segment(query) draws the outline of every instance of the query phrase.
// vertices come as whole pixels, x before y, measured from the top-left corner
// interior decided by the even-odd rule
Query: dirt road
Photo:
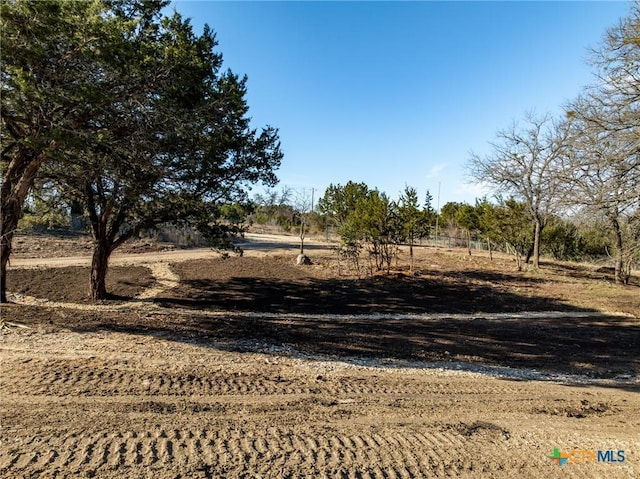
[[[191,248],[189,249],[174,249],[163,251],[154,251],[130,253],[122,253],[116,250],[111,257],[109,264],[113,266],[128,265],[146,265],[171,262],[178,262],[195,259],[208,259],[220,257],[220,253],[210,248]],[[80,254],[74,251],[65,254],[64,249],[70,250],[69,246],[72,240],[57,241],[62,248],[62,253],[53,251],[38,256],[19,254],[11,256],[9,267],[17,269],[46,267],[51,268],[56,268],[72,266],[91,266],[91,254],[90,249]],[[267,235],[246,233],[244,238],[236,242],[248,256],[259,256],[272,251],[289,252],[293,253],[299,250],[299,240],[296,236],[282,235]],[[305,248],[315,252],[323,251],[329,252],[331,245],[316,238],[309,238],[305,240]]]

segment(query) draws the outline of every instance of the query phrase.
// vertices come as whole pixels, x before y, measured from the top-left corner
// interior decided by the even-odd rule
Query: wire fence
[[[420,237],[415,243],[419,246],[449,248],[467,248],[467,238],[454,236],[442,235],[435,236],[435,235]],[[488,245],[485,241],[471,240],[470,245],[471,249],[476,250],[488,250]]]

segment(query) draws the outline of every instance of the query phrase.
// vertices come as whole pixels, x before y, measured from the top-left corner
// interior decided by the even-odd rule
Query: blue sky
[[[316,199],[331,182],[363,181],[395,198],[406,184],[416,187],[422,199],[429,188],[436,204],[440,184],[440,206],[449,201],[472,201],[483,193],[467,179],[464,167],[471,151],[484,155],[497,131],[524,117],[526,111],[560,114],[563,103],[577,96],[591,80],[591,69],[586,63],[588,48],[598,46],[606,29],[615,25],[630,9],[625,2],[219,2],[214,1],[176,1],[171,5],[191,20],[198,33],[206,22],[215,30],[226,68],[248,76],[248,102],[254,128],[269,124],[278,128],[285,156],[278,174],[281,184],[297,189],[316,189]]]

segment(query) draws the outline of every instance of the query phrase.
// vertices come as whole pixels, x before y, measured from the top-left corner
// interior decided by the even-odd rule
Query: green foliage
[[[413,270],[413,246],[416,239],[421,237],[428,233],[430,224],[431,217],[436,215],[430,206],[431,199],[428,190],[427,192],[425,209],[420,209],[417,191],[414,187],[406,186],[395,207],[396,213],[396,223],[394,227],[398,241],[409,241],[410,265],[411,270]]]
[[[287,232],[290,232],[295,223],[295,211],[291,204],[292,198],[292,190],[284,186],[280,191],[275,189],[271,189],[262,194],[256,195],[254,199],[255,209],[251,217],[254,222],[260,225],[269,225],[276,226]]]
[[[477,218],[477,227],[482,236],[490,242],[495,243],[501,239],[501,229],[495,205],[489,202],[486,197],[476,201],[475,209]]]
[[[369,251],[370,255],[374,260],[377,270],[382,270],[384,266],[389,270],[395,251],[394,245],[398,243],[398,226],[393,205],[385,194],[375,190],[370,190],[365,198],[361,198],[356,202],[355,209],[348,217],[349,231],[349,239],[353,242],[353,234],[360,241],[364,242]]]
[[[314,210],[307,214],[307,219],[310,232],[320,233],[324,233],[328,227],[327,221],[325,216],[320,214],[318,211]]]
[[[318,210],[323,214],[328,217],[339,227],[343,225],[347,222],[350,215],[355,209],[358,201],[366,197],[369,193],[369,187],[364,183],[357,183],[350,181],[344,186],[331,184],[326,190],[324,195],[318,202]]]
[[[250,203],[241,204],[236,202],[234,203],[225,203],[220,206],[218,216],[224,221],[237,226],[244,224],[247,220],[253,209],[253,205]]]
[[[295,217],[293,211],[289,215],[280,213],[275,218],[276,225],[284,231],[290,233],[295,224]]]
[[[457,210],[455,214],[454,220],[457,225],[469,232],[477,230],[479,227],[479,219],[478,214],[474,206],[464,203]]]
[[[345,186],[337,185],[330,185],[318,205],[318,209],[327,217],[337,224],[343,251],[348,252],[347,256],[356,258],[360,251],[366,248],[377,270],[381,270],[385,267],[389,269],[397,248],[396,246],[403,238],[403,226],[399,218],[397,205],[390,201],[387,195],[375,189],[371,190],[363,183],[355,183],[350,181]],[[417,206],[417,195],[414,202]],[[412,194],[410,202],[414,200]]]
[[[442,224],[452,226],[457,225],[456,219],[457,219],[458,210],[462,207],[463,203],[453,202],[448,202],[441,207],[440,217],[441,215]]]
[[[491,203],[485,198],[476,201],[475,206],[457,203],[450,203],[445,211],[445,218],[453,218],[454,223],[468,232],[474,231],[478,233],[496,249],[505,250],[513,254],[520,270],[522,258],[527,252],[532,240],[531,223],[527,205],[512,198],[505,200],[499,197],[497,205]]]
[[[606,228],[601,226],[582,226],[580,230],[581,243],[580,252],[582,258],[592,258],[605,257],[608,251],[612,249],[612,243],[610,231]]]
[[[220,219],[221,205],[245,201],[247,185],[260,182],[271,186],[277,182],[274,172],[282,158],[277,130],[268,126],[260,131],[251,128],[246,99],[246,78],[222,70],[222,55],[214,50],[217,44],[214,34],[208,26],[197,36],[189,22],[176,13],[166,18],[161,14],[168,1],[132,2],[117,0],[106,2],[3,2],[2,24],[8,28],[6,51],[3,32],[3,124],[16,144],[3,149],[31,157],[45,151],[49,160],[43,164],[42,175],[54,183],[65,201],[82,203],[91,222],[102,279],[110,253],[138,231],[160,224],[191,224],[217,244],[227,245],[226,236],[237,232],[236,226]],[[32,137],[24,133],[23,117],[37,123]],[[55,156],[44,150],[48,148],[62,154]],[[43,115],[33,118],[33,111]]]
[[[419,204],[418,195],[416,189],[407,185],[400,196],[398,203],[395,206],[398,224],[397,233],[404,240],[408,240],[413,244],[414,240],[422,236],[428,232],[429,220],[429,211],[426,209],[420,209]]]
[[[120,61],[109,48],[117,42],[114,17],[108,14],[108,3],[97,0],[79,1],[38,1],[14,0],[0,2],[0,27],[2,50],[0,57],[0,98],[1,102],[0,149],[0,175],[2,182],[0,189],[0,301],[6,301],[6,266],[11,252],[12,240],[27,197],[43,164],[55,159],[64,160],[67,149],[77,147],[94,138],[95,116],[104,103],[102,94],[111,85],[111,77],[103,74],[98,65],[107,60]]]
[[[522,267],[522,256],[526,255],[528,249],[532,242],[531,225],[528,215],[528,208],[525,203],[519,202],[512,198],[505,200],[501,200],[497,207],[495,212],[498,229],[498,238],[505,243],[514,255],[519,271]]]
[[[32,201],[28,202],[23,209],[23,213],[18,225],[18,231],[23,232],[42,232],[53,229],[68,228],[70,224],[70,217],[67,208],[44,200],[38,197],[34,197]]]
[[[575,224],[564,221],[557,217],[552,217],[547,224],[542,232],[542,237],[543,251],[551,255],[554,259],[565,260],[571,260],[580,259],[583,241],[578,228]]]
[[[425,232],[427,233],[430,226],[435,224],[437,215],[437,213],[432,204],[433,202],[433,197],[428,189],[425,196],[425,201],[423,211],[425,218],[426,228]]]

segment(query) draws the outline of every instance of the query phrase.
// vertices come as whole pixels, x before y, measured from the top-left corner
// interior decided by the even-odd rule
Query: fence
[[[445,248],[467,248],[467,240],[465,237],[461,237],[446,235],[430,235],[415,239],[414,246],[434,247]],[[340,237],[334,227],[327,227],[324,233],[324,239],[328,242],[332,242],[336,243],[340,241]],[[486,241],[476,240],[471,240],[471,249],[483,251],[488,251],[488,246]],[[492,249],[501,249],[494,244],[492,244]],[[402,243],[406,246],[409,243]]]
[[[430,235],[418,239],[416,243],[419,246],[449,248],[467,248],[467,239],[463,237],[459,237],[442,235],[434,236],[436,235]],[[471,240],[470,245],[472,250],[488,250],[488,246],[485,241]]]

